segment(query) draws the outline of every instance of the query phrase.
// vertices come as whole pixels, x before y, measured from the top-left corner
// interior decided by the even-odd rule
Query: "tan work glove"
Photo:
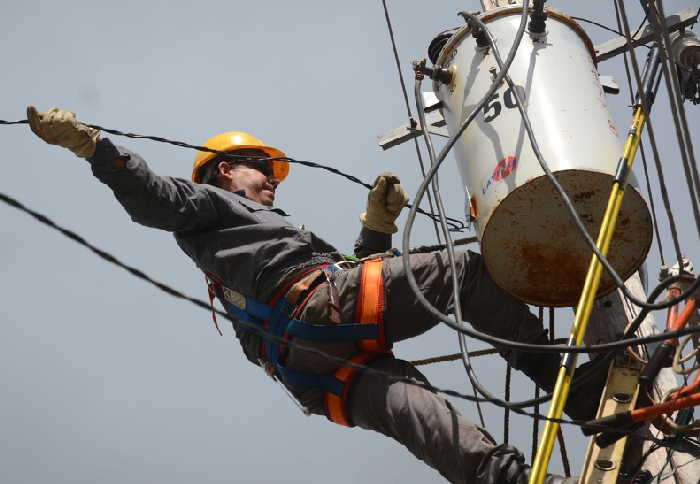
[[[43,113],[38,112],[34,106],[27,106],[27,115],[29,124],[33,132],[47,143],[61,146],[68,149],[80,158],[89,158],[94,154],[97,142],[100,138],[99,131],[78,122],[74,113],[54,107]]]
[[[398,229],[395,222],[402,209],[407,203],[409,199],[404,189],[401,187],[399,177],[390,173],[382,173],[376,179],[368,196],[367,210],[359,216],[362,224],[369,229],[380,232],[391,234],[396,233]]]

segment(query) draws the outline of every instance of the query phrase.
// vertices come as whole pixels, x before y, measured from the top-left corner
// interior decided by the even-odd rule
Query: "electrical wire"
[[[642,161],[643,169],[645,176],[646,188],[651,210],[654,232],[662,265],[666,265],[665,260],[663,245],[660,234],[658,220],[656,213],[655,202],[651,186],[646,155],[643,140],[640,140],[639,149]],[[629,66],[626,50],[623,54],[623,60],[629,93],[631,107],[635,103]],[[667,212],[672,228],[672,232],[676,234],[675,220],[670,209],[670,202],[665,199],[664,206],[668,207]],[[617,4],[613,2],[616,15],[616,21],[618,29],[622,29],[621,21],[619,11]],[[635,38],[646,21],[646,15],[640,25],[632,37]],[[677,252],[677,257],[681,254],[679,245],[675,239]],[[655,97],[658,90],[658,82],[651,96]],[[660,182],[664,179],[661,173]]]
[[[453,242],[446,224],[445,209],[436,179],[432,179],[432,189],[436,202],[441,229],[445,238],[452,285],[453,299],[453,310],[457,321],[462,321],[462,314],[460,296],[460,282],[458,278]],[[425,118],[425,111],[422,98],[421,86],[423,75],[416,71],[416,76],[414,88],[414,95],[417,105],[417,109],[423,136],[432,166],[435,162],[435,153],[431,138],[427,129]],[[475,397],[480,386],[470,360],[467,341],[463,333],[458,333],[458,345],[462,356],[461,360],[473,389]],[[486,428],[485,418],[479,403],[476,402],[477,410],[482,427]],[[527,1],[523,3],[527,5]]]
[[[681,260],[682,256],[676,223],[673,213],[667,187],[665,180],[663,167],[655,137],[654,124],[649,114],[646,124],[646,133],[651,145],[653,157],[659,182],[662,200],[668,221],[674,246],[676,253],[676,259]],[[627,51],[623,57],[627,80],[630,91],[631,105],[635,104],[632,85],[632,81],[627,58]],[[639,69],[634,54],[634,50],[630,48],[629,50],[630,60],[634,56],[633,65],[637,66],[635,69],[635,77],[638,92],[643,92]],[[617,2],[613,2],[617,23],[620,29],[623,29],[620,10]],[[642,102],[645,102],[645,98],[642,94]],[[642,157],[645,151],[642,148]],[[679,267],[682,267],[682,263],[679,263]],[[631,39],[628,38],[628,45]],[[657,238],[660,238],[657,233]]]
[[[318,163],[313,161],[303,160],[299,160],[288,157],[274,157],[264,158],[239,155],[206,147],[168,139],[161,137],[124,132],[119,130],[107,128],[98,125],[81,123],[94,129],[118,136],[121,136],[133,139],[146,139],[181,147],[193,149],[200,151],[212,153],[241,161],[254,160],[283,161],[294,164],[298,164],[309,167],[321,169],[343,177],[352,182],[371,190],[373,186],[352,175],[348,174],[336,168]],[[448,223],[453,231],[461,231],[467,228],[464,223],[457,219],[448,217]],[[28,124],[28,120],[24,119],[22,120],[12,121],[0,120],[0,125],[11,125]],[[435,216],[417,207],[418,212],[435,220]],[[405,207],[413,207],[410,203]]]
[[[614,33],[620,37],[624,37],[624,34],[620,31],[621,29],[619,25],[617,30],[607,26],[603,24],[583,17],[571,16],[573,20],[579,21],[591,24],[608,31]],[[632,34],[632,38],[636,38],[639,33],[647,20],[646,14],[645,16],[633,35]]]
[[[190,297],[171,287],[148,276],[141,270],[123,263],[114,256],[96,247],[74,232],[58,225],[46,216],[28,208],[15,199],[0,192],[0,200],[13,207],[28,214],[40,222],[61,233],[68,238],[87,248],[104,260],[126,270],[136,277],[145,281],[174,297],[185,300],[209,312],[213,311],[217,314],[258,334],[262,337],[295,347],[302,351],[328,359],[342,365],[349,366],[390,380],[420,387],[429,391],[470,401],[489,402],[499,406],[499,401],[492,401],[486,398],[476,398],[453,390],[436,387],[427,383],[409,378],[398,377],[394,375],[346,360],[294,341],[289,341],[275,335],[252,323],[232,319],[226,312],[210,307],[209,303],[199,299]],[[548,419],[542,415],[529,413],[519,408],[512,408],[513,412],[533,418],[553,420],[561,424],[567,424],[580,426],[585,423],[563,419]],[[600,431],[609,430],[601,426]],[[624,431],[631,434],[635,431]],[[659,439],[651,438],[651,442]]]
[[[632,64],[635,81],[637,85],[639,94],[639,100],[644,107],[648,106],[653,101],[647,98],[647,94],[642,87],[642,81],[638,63],[635,55],[633,49],[630,49],[630,59]],[[659,160],[658,151],[654,137],[654,129],[649,115],[647,122],[647,134],[651,142],[660,179],[660,185],[663,197],[668,197],[667,193],[667,189],[661,177],[661,164]],[[688,164],[684,162],[683,165],[685,172],[692,209],[695,216],[695,220],[700,232],[698,205],[694,187]],[[623,28],[629,44],[631,45],[631,37],[629,25],[624,5],[624,1],[620,0],[615,2],[616,13],[622,20]],[[670,225],[672,237],[676,251],[676,256],[679,267],[683,267],[681,250],[677,230],[674,223]],[[659,54],[662,58],[666,56],[664,46],[657,42]],[[672,214],[669,217],[669,224],[673,221]],[[661,62],[662,68],[665,64]],[[670,204],[667,211],[670,211]]]
[[[53,221],[47,216],[29,208],[17,200],[5,194],[0,192],[0,201],[5,203],[31,216],[41,223],[59,232],[69,239],[88,249],[100,258],[125,270],[135,277],[145,281],[173,297],[187,301],[208,312],[212,312],[265,338],[335,362],[339,365],[352,367],[370,374],[383,377],[393,381],[417,386],[432,392],[470,401],[488,402],[495,403],[485,398],[476,398],[470,395],[463,394],[455,390],[439,388],[428,383],[410,378],[401,377],[338,357],[317,349],[276,335],[253,323],[233,319],[228,313],[212,307],[206,301],[188,296],[180,291],[152,278],[139,269],[123,262],[111,254],[95,246],[73,231],[63,227]],[[584,422],[577,422],[564,419],[557,419],[557,423],[581,426]],[[512,411],[524,416],[535,417],[535,415],[518,408]],[[540,415],[538,418],[545,418]]]
[[[471,364],[463,331],[458,331],[460,350],[463,356],[462,360],[468,377],[473,389],[488,399],[497,400],[507,409],[512,404],[496,397],[479,382]],[[453,285],[453,309],[455,316],[455,326],[462,326],[460,282],[457,278],[457,272],[454,254],[454,248],[448,233],[446,244]],[[524,1],[518,29],[512,46],[509,53],[507,64],[508,68],[514,59],[523,36],[527,22],[529,1]],[[439,162],[435,155],[430,137],[425,129],[423,129],[424,136],[431,162],[431,174],[435,174],[439,166]],[[420,81],[422,77],[417,76],[415,94],[421,126],[425,128],[424,110],[422,104],[422,95],[420,91]],[[404,233],[404,254],[401,259],[407,276],[413,276],[408,253],[406,251],[406,234],[411,232],[407,223]],[[472,119],[497,88],[500,82],[497,78],[481,101],[472,112],[470,116]],[[412,282],[410,277],[409,284],[416,295],[425,300],[425,298],[415,283],[415,277]],[[438,213],[442,220],[444,216],[443,208],[438,200]],[[453,144],[463,129],[448,141],[448,145]],[[436,192],[432,176],[424,179],[424,186],[429,180]],[[502,72],[501,78],[505,76],[506,72]],[[469,330],[465,325],[462,330]],[[439,191],[434,195],[439,196]]]
[[[401,377],[338,357],[309,346],[304,345],[292,340],[286,340],[252,323],[233,319],[228,313],[211,307],[209,303],[203,300],[191,297],[149,276],[139,269],[122,262],[116,257],[103,250],[98,248],[73,231],[59,225],[46,216],[27,207],[17,200],[5,194],[0,192],[0,201],[5,203],[31,216],[41,223],[59,232],[66,237],[85,247],[102,259],[127,271],[135,277],[145,281],[173,297],[187,301],[209,313],[213,312],[236,324],[243,326],[264,338],[295,347],[300,350],[335,362],[340,365],[352,367],[370,374],[383,377],[393,381],[417,386],[433,392],[469,401],[487,402],[499,405],[498,401],[492,401],[486,398],[478,398],[449,389],[444,389],[422,381]],[[544,416],[527,412],[519,408],[512,408],[513,412],[533,418],[548,419]],[[550,419],[558,423],[581,426],[584,422],[561,419]],[[610,430],[606,427],[600,427],[600,431]]]
[[[385,19],[391,42],[394,59],[396,66],[410,126],[414,126],[415,122],[412,115],[407,91],[400,63],[398,51],[396,44],[394,32],[386,2],[386,0],[382,0]],[[438,224],[433,206],[432,196],[430,192],[428,194],[428,202],[435,232],[439,243],[441,243],[440,233],[438,228]],[[417,139],[413,139],[417,157],[422,176],[425,177],[425,168],[420,148]]]
[[[697,330],[688,328],[682,330],[640,338],[624,339],[614,342],[592,345],[583,345],[576,348],[570,348],[565,345],[540,345],[523,343],[513,340],[498,338],[466,327],[462,330],[468,336],[474,337],[492,345],[527,352],[570,352],[574,353],[593,352],[605,352],[622,348],[626,346],[651,343],[674,337],[678,337],[695,332]],[[137,135],[104,128],[94,125],[88,125],[113,134],[136,138],[144,138],[190,148],[198,149],[231,156],[231,153],[221,152],[204,147],[195,146],[180,142],[156,138],[151,136]],[[318,164],[314,162],[288,159],[291,162],[297,162],[309,166],[323,168],[335,172],[339,170]],[[14,206],[18,202],[10,197],[0,194],[0,200]],[[351,175],[346,175],[340,171],[341,175],[370,189],[371,185],[363,183]],[[656,289],[661,290],[679,279],[671,278],[660,284]],[[0,120],[0,124],[26,124],[27,120],[11,122]],[[421,213],[419,208],[414,211],[413,217],[415,220],[415,213]],[[668,306],[678,301],[671,301]],[[239,158],[251,158],[242,156]],[[472,241],[471,238],[465,240]],[[442,317],[442,313],[437,312]]]
[[[619,31],[602,24],[583,17],[571,16],[572,20],[580,21],[594,25],[601,28],[605,30],[616,34],[619,36],[623,37],[624,35]]]

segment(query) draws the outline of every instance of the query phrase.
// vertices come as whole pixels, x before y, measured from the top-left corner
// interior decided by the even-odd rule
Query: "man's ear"
[[[230,190],[233,183],[233,169],[231,165],[225,161],[220,161],[217,165],[216,169],[217,177],[217,186],[226,190]]]
[[[219,176],[230,176],[230,172],[232,171],[232,166],[228,163],[225,161],[220,161],[217,166],[217,172]]]

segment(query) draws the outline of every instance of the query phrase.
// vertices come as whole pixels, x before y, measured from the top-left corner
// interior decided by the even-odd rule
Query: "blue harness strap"
[[[255,325],[261,329],[260,336],[265,339],[266,358],[275,368],[280,379],[285,383],[306,388],[317,388],[325,392],[339,396],[343,394],[344,382],[332,376],[297,372],[284,367],[280,360],[282,343],[267,336],[266,331],[285,340],[294,337],[315,341],[356,341],[379,338],[379,328],[377,324],[355,323],[322,324],[306,322],[300,319],[291,317],[295,308],[282,296],[272,307],[228,288],[213,278],[209,277],[215,293],[227,313],[234,319]]]

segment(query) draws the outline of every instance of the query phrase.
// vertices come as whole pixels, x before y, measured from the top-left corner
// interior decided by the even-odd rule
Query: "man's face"
[[[274,177],[269,163],[265,160],[257,161],[256,160],[235,162],[231,165],[227,176],[231,182],[230,191],[235,192],[243,189],[247,198],[266,206],[272,206],[275,198],[275,192],[280,181]],[[235,152],[236,155],[240,154],[258,156],[267,156],[265,153],[258,150],[253,150],[257,153],[248,153],[249,150],[240,150],[240,152]]]

